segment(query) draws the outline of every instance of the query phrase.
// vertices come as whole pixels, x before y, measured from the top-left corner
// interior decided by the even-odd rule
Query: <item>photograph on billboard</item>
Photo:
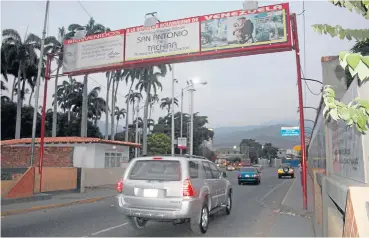
[[[261,7],[256,10],[251,10],[245,11],[241,10],[221,13],[204,16],[201,17],[201,51],[215,51],[248,47],[288,42],[288,30],[287,26],[288,4],[280,4],[276,5]]]
[[[72,39],[64,41],[63,66],[63,73],[67,73],[79,71],[83,71],[97,68],[114,66],[123,65],[124,59],[124,30],[117,30],[114,31],[87,36],[81,39]]]
[[[193,18],[189,18],[165,22],[161,22],[151,27],[140,26],[126,29],[126,41],[125,62],[139,61],[148,59],[184,55],[193,53],[197,53],[200,51],[199,32],[199,20],[197,16]]]

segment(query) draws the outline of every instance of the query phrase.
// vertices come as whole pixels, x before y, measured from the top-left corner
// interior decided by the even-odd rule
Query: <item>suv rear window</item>
[[[254,168],[248,167],[250,168],[240,168],[240,172],[257,172],[256,168]]]
[[[181,177],[180,161],[158,160],[142,160],[140,161],[136,161],[134,165],[129,174],[129,179],[134,180],[151,180],[172,181],[180,181]]]

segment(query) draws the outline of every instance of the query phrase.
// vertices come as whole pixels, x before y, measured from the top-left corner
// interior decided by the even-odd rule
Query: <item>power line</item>
[[[92,18],[91,14],[90,14],[79,0],[78,1],[78,2],[82,8],[90,18]]]

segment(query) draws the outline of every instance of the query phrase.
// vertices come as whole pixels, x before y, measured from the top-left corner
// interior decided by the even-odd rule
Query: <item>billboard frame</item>
[[[302,170],[303,204],[303,208],[307,210],[307,183],[306,152],[305,135],[303,102],[302,89],[302,79],[301,72],[300,53],[297,26],[296,13],[286,15],[289,19],[286,25],[289,25],[290,32],[287,32],[287,34],[291,32],[291,36],[287,35],[287,44],[278,44],[275,46],[270,45],[260,46],[259,51],[250,51],[240,52],[240,54],[229,56],[228,57],[233,57],[260,54],[281,52],[294,50],[296,59],[297,82],[298,90],[300,135],[302,158]],[[44,147],[44,139],[45,123],[42,119],[41,133],[39,169],[42,178],[42,166]],[[67,75],[71,76],[87,74],[113,70],[122,69],[122,67],[105,67],[95,71],[89,70],[83,70]],[[164,60],[156,60],[149,64],[147,60],[144,64],[132,64],[126,67],[128,68],[143,67],[158,64],[162,64],[169,63]],[[54,55],[47,55],[48,58],[45,71],[45,81],[49,81],[51,77],[51,59]],[[46,103],[47,83],[45,82],[44,87],[44,96],[43,103],[42,118],[45,118],[46,114]],[[209,57],[206,59],[216,59],[225,58],[228,54],[221,54],[213,58]],[[201,56],[187,61],[179,61],[184,62],[204,60]],[[171,61],[171,63],[176,63],[175,61]],[[250,47],[246,48],[250,50]]]

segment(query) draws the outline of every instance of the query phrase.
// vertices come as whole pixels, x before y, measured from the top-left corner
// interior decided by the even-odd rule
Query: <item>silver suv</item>
[[[184,155],[186,156],[165,156],[143,157],[134,159],[126,170],[124,176],[119,180],[117,185],[119,210],[130,219],[133,226],[137,229],[143,229],[149,220],[156,221],[172,222],[175,224],[189,222],[192,231],[198,235],[206,233],[208,228],[209,216],[223,210],[229,216],[232,206],[232,189],[231,184],[226,178],[227,176],[225,172],[220,172],[215,164],[202,157]]]

